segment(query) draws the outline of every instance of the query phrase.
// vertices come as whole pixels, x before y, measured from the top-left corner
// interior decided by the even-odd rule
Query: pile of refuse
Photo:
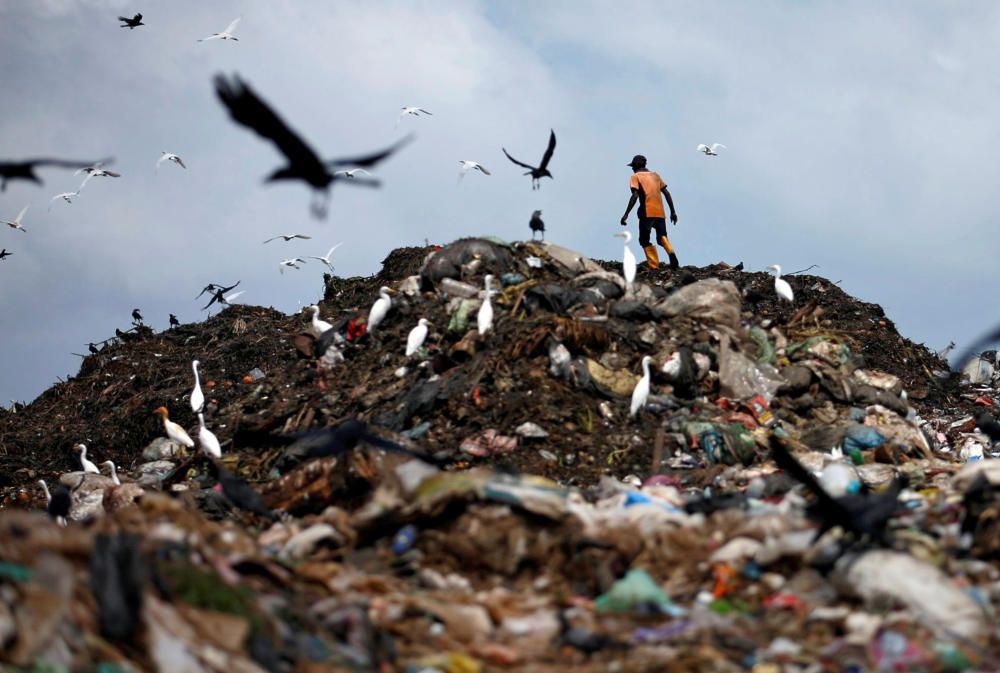
[[[319,329],[308,311],[288,316],[263,307],[231,306],[206,321],[158,333],[142,328],[84,359],[79,373],[27,404],[0,411],[0,662],[23,671],[556,671],[572,666],[587,671],[960,671],[1000,669],[995,611],[1000,604],[1000,477],[989,411],[1000,402],[994,371],[963,379],[933,352],[902,337],[878,305],[859,301],[817,275],[790,275],[795,303],[778,300],[772,276],[726,265],[647,271],[627,284],[617,263],[596,261],[554,244],[481,238],[393,251],[373,278],[325,277]],[[206,424],[221,442],[222,458],[216,462],[163,436],[161,406],[196,438],[198,421],[190,406],[193,360],[199,360]],[[112,460],[118,469],[112,477],[81,473],[76,445],[84,443],[94,461]],[[68,497],[68,526],[50,518],[39,478],[51,485],[52,504]],[[633,416],[629,405],[648,356],[651,393]],[[392,304],[383,321],[368,330],[369,310],[384,286]],[[427,338],[410,357],[403,350],[420,317],[429,321]],[[488,300],[493,324],[482,334],[476,317]]]

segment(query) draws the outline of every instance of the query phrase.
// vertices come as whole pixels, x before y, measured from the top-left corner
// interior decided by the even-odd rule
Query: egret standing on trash
[[[672,270],[679,268],[679,261],[667,236],[664,206],[661,194],[665,197],[670,209],[670,220],[675,226],[678,220],[670,192],[661,177],[655,172],[649,171],[646,166],[648,160],[642,155],[635,155],[628,165],[634,170],[629,183],[631,194],[627,208],[620,222],[622,226],[627,226],[627,218],[638,201],[639,233],[639,241],[646,255],[648,269],[658,269],[659,262],[656,246],[650,240],[650,233],[652,229],[656,230],[657,241],[668,253]]]

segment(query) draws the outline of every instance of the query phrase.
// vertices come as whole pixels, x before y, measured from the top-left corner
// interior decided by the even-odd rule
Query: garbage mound
[[[203,322],[156,333],[140,326],[84,360],[78,373],[27,404],[0,411],[0,660],[15,670],[299,671],[686,670],[996,670],[1000,493],[989,410],[999,402],[992,384],[962,382],[935,354],[901,336],[878,305],[859,301],[817,275],[788,275],[796,301],[779,300],[772,276],[727,266],[642,270],[633,284],[622,279],[618,263],[597,261],[551,243],[480,239],[392,251],[378,274],[367,278],[325,277],[318,315],[232,305]],[[203,431],[190,403],[196,359],[205,398]],[[222,456],[216,461],[197,448],[208,429],[218,438]],[[111,475],[87,473],[78,444],[94,462],[114,461]],[[161,408],[196,442],[167,437]]]

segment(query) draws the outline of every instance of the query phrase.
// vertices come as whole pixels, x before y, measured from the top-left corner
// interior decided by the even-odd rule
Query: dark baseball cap
[[[647,163],[646,157],[642,155],[635,155],[632,159],[627,165],[633,167],[645,167]]]

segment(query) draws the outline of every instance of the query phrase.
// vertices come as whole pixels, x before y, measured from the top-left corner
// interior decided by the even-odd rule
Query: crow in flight
[[[8,180],[22,179],[31,181],[40,185],[44,184],[37,176],[34,171],[40,167],[48,166],[77,169],[89,167],[99,163],[110,163],[112,159],[105,159],[100,162],[90,162],[44,158],[21,161],[0,161],[0,191],[4,191]]]
[[[261,495],[244,480],[214,460],[209,460],[209,470],[220,484],[223,495],[236,507],[242,510],[258,514],[273,521],[278,517],[265,505]]]
[[[325,217],[329,200],[329,190],[333,182],[338,179],[330,169],[344,166],[370,168],[388,157],[411,140],[412,136],[407,137],[388,148],[369,155],[324,161],[248,86],[237,75],[230,79],[218,74],[215,79],[216,93],[235,122],[249,128],[262,137],[271,141],[287,160],[287,164],[271,173],[264,181],[269,182],[280,180],[300,180],[313,187],[314,195],[311,210],[316,218]],[[378,180],[353,178],[349,183],[375,187],[380,185]]]
[[[137,12],[132,19],[123,16],[119,16],[118,20],[123,22],[119,27],[126,27],[130,29],[130,30],[142,25],[147,25],[142,22],[142,14]]]
[[[12,255],[14,253],[8,252],[5,247],[4,249],[0,250],[0,260],[1,260]]]
[[[510,161],[522,167],[529,169],[524,175],[531,175],[532,179],[532,188],[537,190],[540,186],[540,179],[544,177],[553,178],[547,167],[550,161],[556,145],[556,139],[554,131],[550,130],[550,137],[548,146],[538,167],[534,167],[515,159],[502,147],[504,153]]]
[[[211,285],[205,288],[214,287],[214,293],[209,303],[204,306],[201,310],[206,310],[214,303],[218,302],[221,304],[226,304],[227,302],[224,295],[239,285],[240,281],[239,280],[236,284],[226,287],[219,285]]]

